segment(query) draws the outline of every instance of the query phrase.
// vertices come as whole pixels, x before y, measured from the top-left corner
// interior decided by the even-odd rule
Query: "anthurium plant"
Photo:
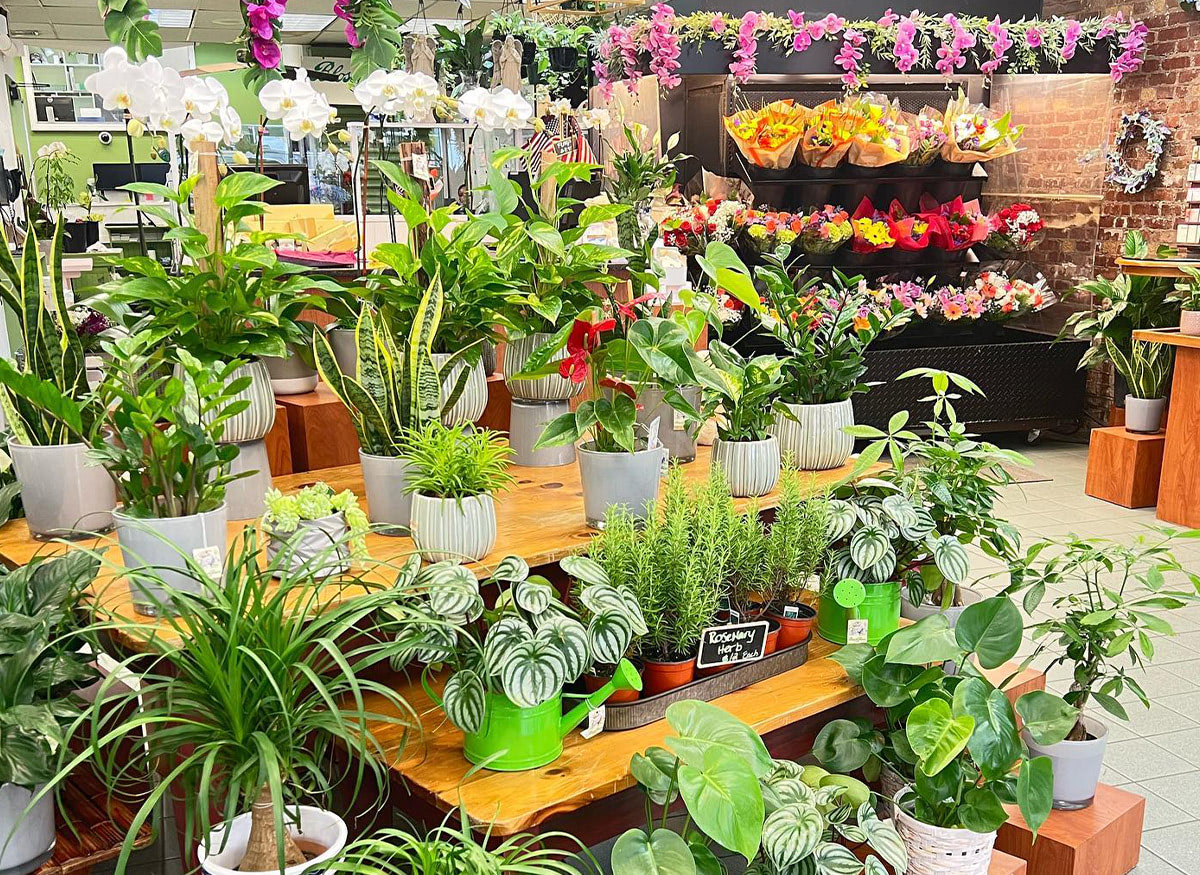
[[[869,720],[835,720],[823,727],[814,744],[814,754],[826,768],[847,772],[862,768],[872,778],[885,763],[913,785],[906,807],[917,820],[935,826],[991,833],[1008,819],[1003,804],[1017,804],[1035,835],[1052,809],[1053,771],[1048,757],[1029,758],[1020,736],[1016,715],[1039,745],[1062,742],[1075,724],[1075,711],[1064,699],[1043,691],[1030,691],[1011,705],[1004,691],[1005,683],[993,684],[981,670],[998,670],[1017,654],[1024,633],[1020,610],[1007,597],[997,596],[966,607],[953,630],[944,614],[934,614],[886,636],[878,645],[850,644],[831,656],[885,713],[886,725],[882,730]],[[947,673],[944,664],[951,663],[954,673]]]
[[[647,827],[630,829],[619,837],[612,850],[613,875],[667,875],[671,873],[725,873],[725,866],[713,850],[715,845],[738,853],[748,861],[747,875],[783,875],[795,872],[875,873],[884,871],[880,858],[901,873],[908,865],[903,841],[891,825],[876,817],[868,787],[857,779],[771,757],[759,735],[750,726],[713,704],[688,700],[668,706],[665,720],[674,734],[667,737],[664,747],[652,747],[632,757],[630,769],[646,797]],[[681,834],[666,827],[668,810],[681,797],[687,814]],[[866,843],[874,853],[861,862],[839,838],[854,844]]]

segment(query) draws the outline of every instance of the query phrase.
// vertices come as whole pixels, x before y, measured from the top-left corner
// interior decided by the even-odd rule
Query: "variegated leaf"
[[[601,664],[613,665],[620,661],[630,646],[633,636],[632,624],[624,613],[617,611],[605,611],[607,612],[594,614],[587,628],[588,639],[594,659]]]
[[[774,792],[781,805],[785,805],[799,803],[816,804],[816,796],[814,790],[797,777],[781,777],[766,782]]]
[[[590,662],[588,633],[583,624],[574,618],[558,615],[539,627],[535,637],[538,640],[550,642],[560,649],[565,661],[566,682],[572,682],[581,675]]]
[[[918,505],[915,509],[916,513],[916,524],[902,529],[903,536],[910,541],[919,542],[934,529],[936,524],[927,508]]]
[[[970,573],[970,558],[963,544],[953,535],[943,535],[932,542],[931,546],[934,559],[937,568],[948,581],[957,584],[965,583]]]
[[[869,801],[860,806],[857,814],[859,826],[865,834],[865,841],[897,872],[906,871],[908,864],[907,852],[903,840],[890,821],[883,821],[878,818],[874,809]]]
[[[492,675],[500,675],[513,649],[521,643],[532,640],[533,632],[520,618],[510,616],[502,618],[489,627],[484,644],[484,662],[487,672]]]
[[[825,822],[819,810],[811,804],[793,803],[780,808],[767,817],[762,827],[762,847],[767,856],[777,867],[782,869],[795,864],[812,853],[817,847],[825,827]]]
[[[827,529],[830,540],[836,542],[847,536],[854,528],[858,520],[854,506],[845,500],[833,499],[829,503],[829,515]]]
[[[889,871],[877,857],[870,855],[865,862],[865,875],[889,875]],[[903,871],[902,869],[896,871]]]
[[[881,510],[901,528],[909,528],[917,525],[918,517],[915,506],[906,497],[896,494],[885,496],[881,503]]]
[[[501,674],[501,682],[506,696],[518,707],[529,708],[535,707],[549,700],[559,693],[566,680],[566,661],[561,651],[553,643],[542,640],[526,640],[511,648]]]
[[[528,578],[530,569],[526,561],[521,557],[514,555],[510,555],[503,558],[496,566],[492,576],[493,580],[515,584]]]
[[[599,563],[589,557],[578,555],[564,557],[559,563],[560,567],[569,575],[585,584],[594,585],[602,584],[606,585],[610,583],[607,573]]]
[[[795,761],[778,759],[772,761],[772,770],[765,780],[770,783],[782,778],[800,778],[804,771],[804,767]]]
[[[427,664],[439,663],[450,657],[456,649],[457,641],[457,631],[452,627],[440,623],[429,626],[423,633],[420,642],[415,651],[416,659]]]
[[[814,854],[814,859],[818,875],[860,875],[863,869],[863,865],[851,851],[841,845],[830,842],[826,842],[818,846]]]
[[[850,555],[854,562],[861,568],[866,569],[880,562],[887,554],[892,545],[881,526],[866,526],[855,532],[850,541]]]
[[[471,733],[477,732],[482,728],[486,711],[486,692],[483,682],[474,671],[466,669],[457,672],[447,680],[443,693],[443,706],[448,719],[458,728],[464,732]]]
[[[512,591],[515,603],[524,610],[535,616],[544,613],[555,599],[556,594],[554,588],[543,576],[533,576],[516,584]]]

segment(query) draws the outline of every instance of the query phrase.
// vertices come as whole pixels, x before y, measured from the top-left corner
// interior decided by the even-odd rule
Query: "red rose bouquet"
[[[1004,254],[1029,251],[1037,246],[1044,234],[1045,225],[1039,214],[1032,206],[1022,203],[1015,203],[988,216],[988,235],[985,242],[987,246],[996,251]]]

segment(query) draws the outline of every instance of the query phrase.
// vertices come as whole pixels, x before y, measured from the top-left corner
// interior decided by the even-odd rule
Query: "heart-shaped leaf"
[[[1023,619],[1018,608],[1005,596],[996,596],[968,606],[963,610],[955,627],[956,639],[963,650],[975,653],[981,667],[988,670],[997,668],[1014,657],[1019,649],[1024,631]]]
[[[624,613],[615,610],[593,615],[587,629],[587,639],[596,662],[613,666],[624,656],[633,639],[633,629],[630,620]]]
[[[567,662],[563,654],[554,643],[539,638],[518,643],[510,649],[501,674],[501,681],[505,694],[515,705],[525,708],[533,708],[549,700],[559,693],[567,679]]]
[[[555,590],[546,578],[539,576],[533,576],[516,584],[513,590],[514,601],[521,608],[533,615],[539,615],[546,611],[555,600],[556,596]]]
[[[947,617],[940,612],[926,617],[914,624],[900,629],[890,636],[887,651],[888,664],[924,665],[958,659],[962,655]]]
[[[635,753],[631,759],[630,768],[631,773],[647,793],[653,804],[661,806],[673,803],[678,794],[678,788],[675,782],[675,771],[678,760],[672,753],[661,747],[652,746],[643,753]]]
[[[503,558],[496,566],[492,576],[493,580],[514,584],[524,580],[529,576],[529,567],[527,562],[521,557],[514,555],[510,555]]]
[[[486,711],[486,694],[483,682],[474,671],[465,669],[457,672],[448,679],[443,690],[443,704],[446,715],[456,727],[467,733],[476,733],[482,728]]]
[[[1064,740],[1074,727],[1079,718],[1079,711],[1066,702],[1060,697],[1041,690],[1035,690],[1021,696],[1016,703],[1016,711],[1020,716],[1024,727],[1038,744],[1045,745],[1056,744]]]
[[[990,686],[986,681],[973,677],[962,680],[955,689],[952,709],[954,714],[970,716],[975,724],[968,746],[973,759],[987,779],[999,779],[1009,773],[1024,751],[1017,728],[1012,706],[1003,692]]]
[[[484,644],[484,663],[489,675],[500,675],[513,649],[519,644],[532,639],[533,633],[525,623],[517,617],[509,616],[501,619],[489,627]]]
[[[748,763],[756,778],[766,777],[773,769],[773,762],[761,738],[753,728],[716,705],[694,700],[687,700],[669,705],[666,712],[667,723],[676,734],[667,738],[666,743],[684,762],[699,768],[706,752],[712,748],[726,749]]]
[[[811,803],[794,803],[783,806],[767,817],[762,829],[762,847],[769,859],[781,870],[797,864],[815,850],[825,829],[825,822],[819,810]]]
[[[536,640],[549,642],[556,647],[563,656],[566,682],[570,682],[579,677],[591,662],[588,640],[588,631],[579,621],[571,617],[561,616],[554,616],[541,626],[536,633]]]
[[[722,846],[741,854],[749,860],[757,854],[761,838],[764,815],[764,804],[758,780],[745,759],[726,747],[710,747],[705,752],[700,766],[681,764],[678,772],[680,792],[696,826]]]
[[[965,714],[954,718],[949,704],[940,699],[931,699],[916,706],[909,715],[906,728],[906,736],[912,749],[920,759],[920,768],[927,775],[936,775],[958,756],[967,745],[974,728],[974,720]]]
[[[614,845],[611,856],[612,875],[697,875],[697,869],[690,849],[682,837],[669,829],[657,829],[650,835],[639,829],[631,829],[620,836]]]

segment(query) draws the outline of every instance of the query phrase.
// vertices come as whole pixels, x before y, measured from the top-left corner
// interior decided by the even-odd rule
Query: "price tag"
[[[423,153],[414,153],[411,155],[412,167],[412,175],[418,179],[429,181],[431,177],[427,155]]]
[[[869,623],[867,619],[851,619],[847,621],[847,643],[851,644],[868,643]]]
[[[585,729],[581,730],[581,736],[585,739],[591,739],[603,731],[606,719],[605,705],[601,705],[590,711],[588,715],[588,723]]]
[[[814,592],[819,592],[821,588],[821,577],[817,574],[809,574],[805,582],[805,589]]]
[[[673,413],[672,430],[676,432],[680,432],[685,431],[687,421],[683,412],[674,409]]]
[[[656,448],[662,444],[659,437],[661,425],[661,417],[657,417],[651,421],[647,427],[647,448],[652,449]]]
[[[748,623],[735,623],[706,629],[702,632],[696,662],[698,669],[752,661],[764,658],[769,624],[765,620]]]
[[[211,545],[205,547],[195,548],[192,552],[192,558],[205,574],[214,579],[220,576],[222,569],[222,556],[220,547],[216,545]]]

